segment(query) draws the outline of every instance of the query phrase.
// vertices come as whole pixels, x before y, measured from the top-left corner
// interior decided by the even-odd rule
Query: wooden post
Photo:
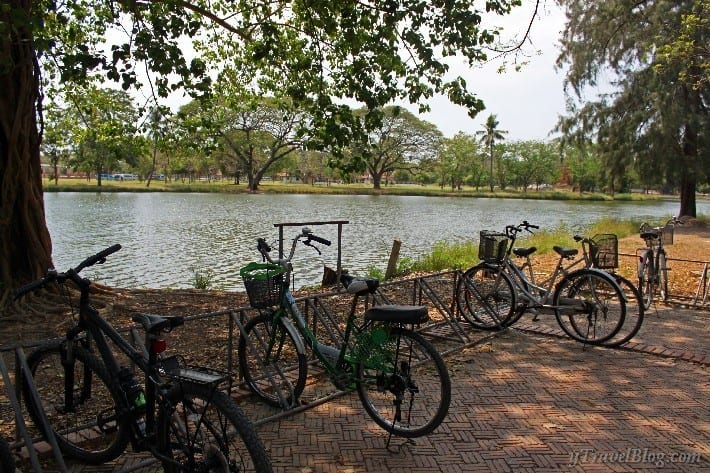
[[[397,239],[393,240],[393,244],[387,268],[385,275],[385,279],[389,279],[395,275],[397,267],[397,263],[401,246],[401,241]]]

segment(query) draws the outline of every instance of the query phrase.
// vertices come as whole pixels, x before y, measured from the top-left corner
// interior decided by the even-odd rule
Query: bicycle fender
[[[643,274],[644,268],[650,259],[651,265],[653,264],[652,253],[651,249],[645,249],[640,254],[638,263],[637,268],[637,277],[641,278]]]
[[[596,268],[581,268],[570,273],[565,277],[560,280],[556,285],[554,293],[556,296],[559,291],[561,284],[568,280],[569,280],[578,276],[581,274],[585,274],[594,273],[604,279],[605,279],[618,289],[624,303],[628,302],[628,300],[625,293],[617,281],[607,272],[603,270]]]
[[[296,348],[299,355],[306,355],[306,347],[302,337],[294,325],[292,321],[285,317],[282,317],[280,320],[284,327],[296,344]]]

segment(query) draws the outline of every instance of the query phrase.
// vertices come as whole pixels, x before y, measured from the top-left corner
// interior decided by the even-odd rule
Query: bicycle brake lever
[[[322,254],[318,247],[314,246],[316,245],[311,244],[311,240],[309,239],[305,241],[304,240],[303,244],[312,248],[320,255]]]

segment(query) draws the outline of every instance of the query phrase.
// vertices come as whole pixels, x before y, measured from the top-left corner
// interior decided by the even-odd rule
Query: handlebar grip
[[[16,289],[15,288],[14,294],[14,298],[17,299],[26,294],[34,291],[43,287],[50,282],[53,278],[44,277],[40,279]]]
[[[101,264],[104,262],[106,257],[118,251],[122,248],[120,244],[115,244],[90,257],[89,257],[79,264],[74,270],[78,273],[83,269],[98,263]]]
[[[331,242],[328,240],[317,236],[312,234],[309,234],[308,238],[313,241],[329,246],[331,245]]]

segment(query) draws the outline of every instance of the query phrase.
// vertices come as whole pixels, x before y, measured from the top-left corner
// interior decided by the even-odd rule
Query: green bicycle
[[[329,246],[329,241],[304,228],[293,240],[289,257],[275,260],[270,256],[271,249],[264,239],[258,239],[258,249],[265,263],[251,263],[241,270],[252,307],[260,309],[260,314],[247,322],[241,335],[238,350],[240,368],[246,384],[254,393],[271,405],[287,408],[297,405],[305,386],[308,367],[307,348],[315,355],[337,388],[345,391],[356,390],[366,412],[381,427],[392,435],[410,438],[426,435],[438,427],[447,415],[451,397],[451,384],[448,371],[441,356],[427,340],[412,328],[428,320],[428,309],[423,306],[391,305],[375,305],[366,309],[362,318],[355,314],[361,297],[374,294],[380,284],[377,279],[342,275],[341,280],[347,293],[354,295],[346,321],[328,329],[333,343],[327,344],[318,339],[306,321],[289,289],[289,281],[292,269],[291,261],[299,241],[318,250],[314,243]]]

